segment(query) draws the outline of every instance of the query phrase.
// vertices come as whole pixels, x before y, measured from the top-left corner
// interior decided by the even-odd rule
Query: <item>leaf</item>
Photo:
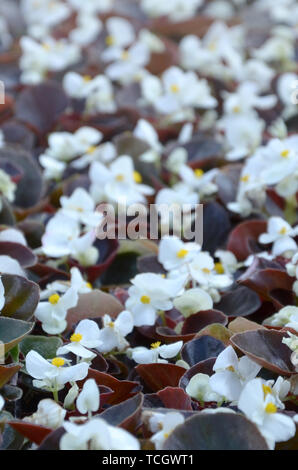
[[[168,386],[173,387],[177,387],[181,377],[184,373],[185,369],[179,366],[173,364],[155,363],[150,364],[140,364],[135,368],[137,373],[143,380],[148,388],[154,392],[161,390]]]
[[[229,233],[231,229],[231,225],[228,213],[221,205],[216,202],[211,202],[203,205],[203,221],[200,223],[203,223],[203,251],[209,251],[211,255],[215,252],[218,247],[223,245],[226,240]]]
[[[217,323],[216,323],[209,325],[202,329],[200,332],[196,334],[195,338],[201,337],[205,335],[210,336],[222,342],[226,345],[230,344],[229,343],[229,340],[232,334],[229,332],[228,328],[227,328],[221,324]]]
[[[24,122],[34,129],[37,132],[44,134],[49,133],[68,105],[69,101],[61,85],[56,82],[51,82],[50,81],[34,86],[25,88],[19,95],[16,102],[15,114],[20,121]]]
[[[222,295],[221,300],[216,305],[216,307],[227,315],[232,317],[241,316],[247,316],[257,311],[261,307],[261,302],[258,294],[252,290],[242,285],[236,287],[236,289],[226,293]]]
[[[225,349],[225,345],[220,341],[210,336],[205,336],[205,335],[190,341],[184,345],[181,351],[181,358],[191,366],[192,366],[204,360],[212,357],[216,357]]]
[[[61,437],[65,434],[66,430],[62,427],[59,428],[51,432],[47,435],[45,437],[41,443],[37,450],[60,450],[60,445],[59,447]]]
[[[185,393],[185,391],[178,387],[167,387],[157,392],[157,395],[161,400],[165,408],[170,408],[180,410],[192,410],[191,397]]]
[[[1,390],[1,394],[3,397],[4,398],[9,401],[15,401],[19,400],[22,396],[23,394],[23,390],[20,388],[16,386],[11,385],[7,384],[9,385],[4,385],[4,386]]]
[[[252,254],[262,251],[262,249],[258,242],[259,236],[267,231],[267,222],[265,221],[256,219],[243,222],[236,226],[236,227],[230,234],[227,245],[227,250],[233,252],[236,257],[239,261],[244,261]]]
[[[138,271],[141,273],[147,273],[147,272],[159,274],[166,274],[166,270],[163,267],[158,261],[158,260],[157,256],[151,255],[147,255],[149,256],[143,256],[138,258],[137,265]]]
[[[7,353],[26,336],[33,330],[34,323],[27,322],[20,320],[4,317],[0,317],[0,339],[4,344],[5,353]]]
[[[68,322],[68,330],[70,330],[74,324],[78,323],[81,320],[87,318],[91,319],[96,318],[102,317],[106,314],[114,318],[122,311],[125,310],[123,306],[116,298],[111,295],[96,289],[95,288],[92,292],[80,295],[78,303],[74,308],[68,310],[67,320]]]
[[[184,423],[176,427],[169,437],[164,443],[163,450],[245,450],[268,450],[267,443],[255,424],[239,413],[218,413],[214,414],[204,414],[200,413],[187,419]]]
[[[0,244],[0,255],[6,255],[11,257],[17,260],[20,264],[24,268],[32,266],[36,263],[37,257],[33,253],[30,248],[27,247],[18,243],[5,241],[1,241]]]
[[[181,334],[197,333],[207,326],[212,324],[217,323],[224,325],[226,325],[228,320],[225,314],[218,310],[209,310],[205,311],[202,311],[192,315],[187,318],[184,322],[182,327]]]
[[[294,366],[291,361],[291,357],[292,351],[288,346],[282,343],[282,338],[288,337],[287,332],[263,329],[258,329],[260,330],[248,331],[233,335],[230,342],[243,353],[259,364],[263,367],[276,373],[282,375],[290,376],[297,373]]]
[[[40,201],[43,189],[42,176],[41,172],[36,162],[33,158],[30,153],[19,148],[11,148],[7,146],[0,150],[0,162],[4,160],[8,161],[18,166],[22,169],[24,175],[18,183],[15,195],[14,205],[23,208],[28,208],[33,206]]]
[[[140,423],[140,419],[144,397],[140,392],[134,396],[120,403],[109,408],[102,412],[99,416],[107,421],[109,425],[115,426],[119,426],[134,434]]]
[[[32,349],[37,352],[46,359],[51,359],[55,357],[57,349],[63,344],[63,341],[58,337],[53,336],[49,337],[33,335],[28,335],[19,343],[20,350],[25,357]]]
[[[20,434],[36,444],[39,445],[43,442],[44,439],[52,433],[51,429],[43,426],[23,421],[10,421],[6,424],[8,424],[15,430]]]
[[[30,320],[38,304],[40,296],[40,290],[37,284],[20,276],[7,274],[3,274],[1,277],[5,291],[5,304],[1,312],[2,316],[11,317],[22,320]]]
[[[9,382],[14,375],[20,370],[22,366],[19,364],[10,364],[8,365],[0,365],[0,389],[8,382]]]
[[[236,319],[229,323],[228,330],[233,334],[256,330],[261,329],[266,329],[264,326],[249,320],[245,318],[236,318]]]

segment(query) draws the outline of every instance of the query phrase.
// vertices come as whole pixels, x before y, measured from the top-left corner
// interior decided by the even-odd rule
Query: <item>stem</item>
[[[53,389],[52,391],[55,402],[58,403],[59,401],[58,397],[58,393],[57,389]]]
[[[294,195],[292,196],[286,200],[286,205],[284,215],[286,221],[291,225],[292,225],[296,222],[297,218],[297,204],[296,195]]]

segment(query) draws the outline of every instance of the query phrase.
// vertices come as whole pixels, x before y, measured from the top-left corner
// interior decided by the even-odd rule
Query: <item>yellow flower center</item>
[[[127,51],[123,51],[122,54],[122,60],[128,60],[129,58],[129,52]]]
[[[264,394],[264,398],[265,396],[266,398],[267,394],[271,394],[272,393],[272,389],[270,388],[271,387],[263,384],[262,386]]]
[[[42,46],[46,51],[49,51],[51,48],[49,44],[47,43],[43,43]]]
[[[159,341],[156,342],[151,344],[151,349],[157,349],[161,344],[161,342]]]
[[[202,268],[202,271],[207,274],[210,274],[211,270],[210,272],[210,269],[206,268]]]
[[[117,175],[116,176],[116,181],[120,182],[124,181],[124,175],[123,174],[119,174]]]
[[[211,51],[215,51],[217,47],[217,43],[214,41],[212,42],[208,45],[208,49]]]
[[[167,439],[168,438],[170,434],[168,433],[164,433],[164,438]]]
[[[51,295],[48,300],[49,300],[49,301],[52,305],[56,305],[59,302],[60,298],[59,294],[55,293],[56,294]]]
[[[109,46],[111,46],[115,44],[115,40],[113,36],[112,35],[108,35],[106,38],[106,44]]]
[[[270,414],[276,413],[277,412],[277,408],[275,404],[271,402],[269,403],[268,403],[265,409],[266,412]]]
[[[115,324],[113,321],[111,321],[107,324],[110,328],[114,328]]]
[[[250,175],[243,175],[240,179],[241,182],[247,183],[249,181],[250,177]]]
[[[214,267],[215,271],[219,274],[224,274],[225,271],[224,270],[223,264],[219,262],[215,263]]]
[[[89,282],[87,282],[86,285],[86,287],[92,289],[93,288],[91,283]]]
[[[140,300],[142,300],[140,301],[144,304],[149,304],[151,300],[149,296],[145,295],[143,295]]]
[[[95,152],[96,148],[96,146],[90,146],[87,150],[87,154],[93,154]]]
[[[170,88],[173,94],[174,93],[178,93],[180,89],[178,85],[176,84],[172,84],[170,87]]]
[[[287,228],[285,227],[283,227],[279,232],[280,235],[285,235],[287,232]]]
[[[51,363],[53,363],[51,364],[57,367],[61,367],[65,364],[65,360],[63,358],[57,357],[53,359],[52,359]]]
[[[78,333],[75,333],[71,336],[70,341],[73,342],[79,342],[81,341],[83,337],[82,335]]]
[[[284,158],[287,158],[289,156],[290,152],[289,150],[285,150],[281,152],[281,156]]]
[[[233,366],[229,366],[225,369],[232,372],[235,372],[235,368]]]
[[[195,169],[194,172],[196,177],[199,178],[200,178],[204,175],[204,171],[201,169]]]
[[[177,257],[180,259],[182,259],[188,254],[188,250],[184,249],[180,249],[177,253]]]
[[[236,113],[240,113],[241,109],[240,106],[234,106],[233,108],[233,112]]]
[[[134,171],[133,173],[134,181],[138,184],[142,183],[142,178],[141,174],[137,171]]]
[[[92,79],[93,78],[89,75],[84,75],[83,77],[83,81],[86,83],[90,82]]]

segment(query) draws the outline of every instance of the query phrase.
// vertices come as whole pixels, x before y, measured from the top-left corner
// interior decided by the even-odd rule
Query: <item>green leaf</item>
[[[12,349],[27,335],[33,330],[34,323],[5,317],[0,317],[0,340],[4,345],[5,353],[9,352]]]
[[[50,337],[27,335],[21,342],[19,346],[22,353],[25,357],[32,349],[37,352],[46,359],[51,359],[55,357],[57,349],[63,344],[62,340],[58,337]]]
[[[1,277],[5,290],[5,305],[0,315],[7,317],[11,317],[25,321],[30,320],[39,302],[40,290],[37,284],[23,277],[15,275],[3,274]]]

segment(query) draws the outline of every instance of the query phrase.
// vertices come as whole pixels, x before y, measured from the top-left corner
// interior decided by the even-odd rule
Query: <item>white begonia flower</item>
[[[132,314],[134,318],[134,322],[135,326],[154,325],[158,310],[165,311],[170,310],[173,306],[172,298],[173,299],[183,291],[184,283],[184,278],[167,279],[161,275],[152,273],[143,273],[135,276],[131,281],[132,285],[128,290],[129,297],[124,305]]]
[[[105,74],[113,81],[117,81],[124,85],[128,84],[134,81],[140,81],[146,73],[144,69],[150,60],[150,51],[144,43],[140,42],[137,42],[126,50],[124,50],[117,48],[111,48],[112,50],[107,49],[103,54],[103,59],[110,63],[105,70]]]
[[[259,92],[258,88],[256,84],[252,82],[245,82],[238,86],[237,91],[233,93],[225,92],[223,93],[224,101],[224,111],[226,114],[235,115],[249,114],[254,108],[261,109],[270,109],[277,104],[277,99],[275,95],[259,96]]]
[[[240,82],[248,81],[256,84],[260,92],[267,91],[270,87],[272,81],[275,75],[274,69],[268,66],[265,62],[255,59],[251,59],[247,60],[244,60],[240,68],[235,69],[235,75]]]
[[[109,17],[105,23],[105,25],[107,32],[106,43],[108,47],[105,51],[103,55],[104,59],[108,58],[110,53],[117,48],[119,49],[123,49],[131,45],[135,41],[136,35],[133,27],[131,23],[127,20],[123,18],[119,17]]]
[[[163,152],[163,147],[159,140],[158,134],[152,125],[147,121],[143,119],[139,119],[133,133],[133,135],[137,138],[146,142],[150,147],[150,149],[146,151],[141,155],[140,155],[139,159],[146,162],[159,162],[160,158],[160,154]]]
[[[293,238],[298,235],[298,227],[292,228],[285,220],[280,217],[275,217],[270,217],[268,221],[267,233],[261,234],[259,238],[259,242],[263,244],[269,244],[273,243],[272,252],[273,256],[278,256],[290,251],[297,251],[297,245]]]
[[[293,419],[281,413],[278,413],[278,408],[279,404],[276,400],[274,395],[267,389],[267,387],[259,377],[248,382],[244,387],[239,398],[238,407],[246,416],[250,420],[255,423],[266,440],[269,448],[273,450],[276,442],[280,442],[287,441],[296,434],[296,427]]]
[[[44,171],[43,170],[43,175],[45,179],[53,179],[60,180],[67,166],[66,163],[57,160],[44,154],[39,157],[39,162],[42,167],[43,167]]]
[[[138,364],[164,363],[168,363],[169,362],[165,359],[169,359],[177,356],[181,349],[183,345],[183,341],[179,341],[174,343],[162,345],[159,341],[151,344],[151,349],[141,346],[132,349],[128,351],[128,355]],[[162,358],[160,360],[159,356]]]
[[[295,60],[294,35],[290,34],[285,34],[286,30],[284,28],[280,29],[276,28],[273,32],[273,35],[268,39],[265,42],[262,46],[252,51],[252,55],[256,58],[270,63],[279,61],[282,62],[286,62]]]
[[[69,38],[71,42],[80,46],[87,46],[96,40],[96,39],[102,30],[103,26],[99,18],[95,17],[89,13],[82,13],[78,15],[77,20],[77,27],[69,33]]]
[[[162,264],[164,268],[168,271],[179,268],[192,260],[195,256],[195,255],[201,251],[201,246],[198,244],[193,242],[185,243],[181,241],[178,237],[172,236],[163,237],[159,245],[158,261]]]
[[[163,41],[156,35],[147,29],[141,29],[138,35],[138,40],[142,43],[153,53],[163,53],[166,49],[166,47]]]
[[[167,115],[172,115],[172,119],[176,120],[185,120],[186,117],[191,119],[193,115],[193,108],[197,108],[208,109],[216,107],[217,103],[216,99],[211,96],[210,89],[207,81],[203,79],[199,80],[195,73],[191,72],[185,72],[178,67],[172,66],[162,74],[161,80],[154,76],[146,74],[141,83],[142,96],[147,103],[153,106],[157,112]]]
[[[65,293],[69,287],[73,288],[80,294],[88,293],[92,291],[92,285],[84,279],[80,271],[77,267],[72,267],[70,271],[71,277],[71,281],[55,281],[51,283],[46,285],[46,289],[42,291],[40,295],[40,299],[43,300],[51,295],[55,293]]]
[[[79,388],[77,384],[75,383],[73,383],[72,387],[69,389],[65,397],[63,404],[64,408],[70,410],[74,409],[74,403],[79,393]]]
[[[21,0],[21,10],[27,25],[36,25],[41,24],[51,28],[57,25],[67,19],[71,15],[71,10],[68,4],[59,0],[45,0],[41,1],[31,0]]]
[[[61,208],[61,213],[66,215],[83,224],[89,228],[96,227],[99,225],[103,217],[99,212],[96,212],[95,204],[92,198],[86,190],[78,186],[74,191],[70,197],[65,196],[61,196],[60,200]]]
[[[21,78],[22,83],[31,85],[41,83],[49,71],[58,72],[63,70],[80,60],[80,49],[78,46],[63,39],[57,41],[51,37],[46,38],[43,43],[39,43],[31,38],[29,37],[23,36],[20,41],[20,45],[23,53],[20,62],[20,67],[22,71]]]
[[[173,0],[170,2],[163,2],[156,0],[141,0],[141,7],[148,16],[153,18],[161,16],[167,16],[169,20],[175,22],[184,21],[193,17],[199,7],[203,4],[203,0]]]
[[[72,7],[80,12],[81,11],[90,14],[104,13],[109,11],[113,9],[114,0],[101,0],[99,3],[98,0],[84,0],[84,3],[80,0],[68,0],[68,2]]]
[[[246,356],[242,356],[239,360],[232,346],[229,346],[219,354],[213,367],[215,374],[210,377],[210,385],[213,391],[224,396],[228,401],[237,402],[245,384],[255,378],[261,369],[262,367],[250,359]]]
[[[79,262],[83,266],[89,266],[95,264],[98,258],[98,249],[92,245],[96,238],[95,230],[91,230],[80,237],[80,230],[78,222],[72,218],[62,214],[61,212],[58,212],[49,222],[46,227],[46,231],[42,238],[42,252],[47,256],[57,258],[65,256],[70,256]]]
[[[59,355],[64,355],[70,352],[83,359],[90,361],[97,355],[92,352],[88,350],[91,348],[96,348],[100,343],[99,328],[96,322],[88,319],[84,319],[80,321],[70,339],[70,343],[64,345],[58,348],[57,353]]]
[[[188,158],[188,154],[185,148],[181,147],[177,147],[179,148],[174,149],[169,155],[165,164],[165,166],[167,170],[175,174],[179,174],[180,168],[184,165],[186,165]]]
[[[86,109],[89,113],[98,112],[106,112],[108,113],[116,111],[116,105],[114,97],[114,90],[110,79],[104,75],[98,75],[93,78],[88,75],[82,76],[75,72],[71,71],[66,73],[63,79],[63,88],[70,97],[78,99],[86,99]],[[90,150],[93,148],[90,145]]]
[[[5,404],[5,400],[3,398],[1,394],[0,397],[0,412],[2,410]]]
[[[192,170],[188,165],[182,165],[179,171],[179,175],[184,183],[192,189],[199,192],[200,199],[205,196],[209,196],[217,192],[217,185],[212,181],[218,173],[218,169],[213,169],[205,173],[202,169],[198,169]]]
[[[114,144],[110,142],[106,142],[96,147],[90,147],[86,153],[71,163],[71,166],[76,169],[80,170],[84,168],[94,161],[99,161],[104,163],[108,163],[115,158],[116,158],[117,154],[116,148]]]
[[[134,327],[134,319],[132,314],[128,311],[124,310],[117,316],[116,320],[112,320],[109,315],[104,315],[103,320],[103,327],[99,333],[99,339],[100,343],[97,347],[98,352],[106,353],[116,349],[119,351],[123,351],[129,344],[125,338],[129,333],[131,333]]]
[[[219,263],[215,263],[215,270],[216,270],[218,274],[228,273],[229,274],[234,274],[243,264],[238,262],[238,261],[235,255],[230,251],[224,250],[219,250],[221,249],[217,250],[216,249],[214,256],[219,259]]]
[[[213,259],[207,252],[199,252],[189,264],[189,271],[192,281],[199,283],[200,287],[210,289],[208,288],[222,289],[226,288],[232,285],[234,279],[228,274],[219,274]]]
[[[94,418],[86,423],[79,425],[69,422],[65,422],[64,425],[66,432],[62,437],[60,441],[60,449],[63,450],[139,450],[140,446],[139,442],[135,437],[125,430],[120,428],[108,425],[102,418]]]
[[[80,363],[70,367],[63,358],[56,357],[50,362],[43,358],[40,354],[33,350],[31,350],[27,355],[25,364],[27,372],[34,378],[33,383],[33,387],[41,388],[53,392],[57,392],[63,389],[66,383],[70,383],[82,380],[87,376],[89,365],[85,362]]]
[[[175,298],[173,302],[174,307],[181,312],[184,317],[187,318],[197,312],[209,310],[213,308],[213,301],[211,296],[204,290],[200,288],[193,288],[188,290],[180,296]]]
[[[54,335],[62,333],[66,329],[67,323],[66,319],[68,310],[76,306],[78,301],[78,296],[77,291],[73,288],[69,288],[61,297],[57,294],[52,294],[46,302],[40,302],[37,307],[34,313],[35,317],[42,323],[42,328],[46,333]]]
[[[193,398],[201,402],[215,402],[219,403],[224,401],[224,397],[213,390],[210,385],[210,377],[206,374],[200,373],[193,376],[190,380],[186,388],[186,393]]]
[[[0,170],[0,194],[4,196],[9,200],[7,201],[13,202],[15,198],[15,194],[17,187],[17,185],[15,184],[7,173],[1,169]],[[2,199],[0,202],[0,210],[2,210]]]
[[[89,419],[93,412],[98,411],[100,404],[100,395],[98,385],[94,379],[88,379],[84,384],[81,392],[78,397],[76,402],[76,406],[78,410],[81,414],[88,414]]]
[[[154,189],[146,185],[142,184],[142,177],[134,168],[132,157],[124,155],[119,157],[111,163],[110,167],[108,168],[99,162],[95,162],[90,165],[89,175],[91,182],[90,193],[94,200],[97,202],[107,201],[113,203],[125,203],[128,205],[136,203],[145,203],[146,199],[145,196],[154,194]]]
[[[297,97],[297,88],[298,78],[298,74],[292,73],[286,73],[281,75],[278,79],[277,84],[277,93],[285,108],[283,111],[282,116],[286,119],[288,119],[295,115],[297,111],[297,103],[296,105]]]
[[[288,327],[293,329],[297,331],[298,333],[298,307],[289,305],[289,306],[284,307],[276,313],[271,316],[263,321],[263,324],[280,327]]]
[[[156,451],[163,449],[163,445],[165,441],[170,435],[178,425],[183,424],[185,420],[184,416],[178,412],[174,411],[172,412],[168,412],[164,414],[160,413],[153,413],[153,416],[149,420],[149,424],[151,431],[156,433],[149,439],[154,443]]]
[[[36,425],[43,426],[47,427],[51,429],[57,429],[63,424],[67,411],[61,407],[58,403],[51,399],[42,399],[38,404],[37,411],[30,416],[23,419],[25,421]]]

